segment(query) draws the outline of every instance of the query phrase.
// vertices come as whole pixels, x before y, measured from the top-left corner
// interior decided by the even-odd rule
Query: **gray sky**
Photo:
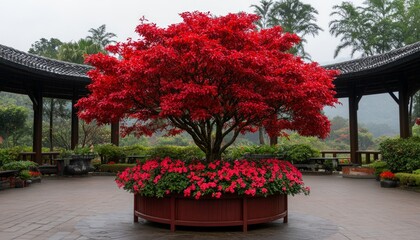
[[[162,27],[181,21],[178,13],[196,10],[210,12],[215,15],[223,15],[231,12],[235,13],[240,11],[252,12],[251,4],[259,4],[259,0],[136,0],[14,0],[1,0],[0,27],[0,44],[8,46],[27,52],[33,43],[41,38],[49,38],[54,37],[64,41],[74,41],[87,36],[89,28],[96,28],[103,24],[107,25],[107,31],[118,34],[117,41],[125,41],[128,37],[137,38],[134,30],[142,16]],[[318,24],[324,31],[314,38],[307,37],[308,43],[306,47],[307,52],[311,55],[313,60],[323,64],[349,59],[349,51],[344,51],[334,60],[333,55],[335,48],[340,42],[328,33],[328,24],[332,19],[329,15],[332,10],[332,6],[340,4],[343,0],[321,0],[317,1],[303,0],[304,3],[309,3],[319,11]],[[352,0],[356,5],[360,5],[364,0]]]

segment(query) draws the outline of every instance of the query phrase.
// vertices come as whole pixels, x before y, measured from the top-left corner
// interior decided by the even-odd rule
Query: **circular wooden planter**
[[[283,218],[283,222],[287,223],[287,195],[282,194],[265,197],[249,197],[233,195],[225,195],[218,199],[209,197],[204,197],[198,200],[191,198],[184,197],[181,195],[175,195],[162,198],[146,197],[134,194],[134,222],[138,222],[138,216],[149,221],[170,224],[171,231],[175,231],[175,226],[203,226],[207,227],[226,226],[241,226],[246,233],[248,225],[268,222]]]

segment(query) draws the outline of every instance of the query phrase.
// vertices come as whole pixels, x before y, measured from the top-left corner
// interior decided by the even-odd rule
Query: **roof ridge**
[[[87,72],[94,67],[88,65],[82,64],[73,63],[45,57],[25,52],[6,46],[0,44],[0,59],[10,63],[15,64],[26,67],[30,69],[38,70],[43,71],[50,73],[67,76],[74,76],[79,77],[88,78]]]

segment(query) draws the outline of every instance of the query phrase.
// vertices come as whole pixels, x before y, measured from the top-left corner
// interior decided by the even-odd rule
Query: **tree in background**
[[[88,86],[92,94],[78,101],[79,116],[88,121],[96,120],[100,124],[127,119],[122,128],[125,133],[135,132],[140,135],[151,135],[156,132],[166,130],[170,136],[184,131],[192,136],[194,142],[206,155],[207,162],[221,158],[221,153],[236,140],[239,134],[253,131],[263,125],[271,136],[281,135],[285,129],[296,130],[299,134],[326,137],[329,131],[329,121],[322,113],[322,108],[326,105],[332,105],[338,101],[334,97],[332,81],[337,72],[323,69],[317,63],[305,63],[287,51],[300,41],[296,35],[282,32],[280,26],[256,32],[254,22],[258,19],[256,15],[241,13],[218,17],[199,12],[189,13],[181,13],[184,22],[171,25],[167,28],[160,28],[155,25],[142,22],[135,30],[141,35],[139,40],[116,45],[108,48],[112,53],[120,55],[121,59],[103,54],[92,55],[86,60],[96,68],[88,72],[93,82]],[[233,137],[226,138],[231,132]]]
[[[306,59],[310,59],[310,55],[304,50],[304,43],[308,42],[304,38],[309,35],[316,36],[322,30],[316,23],[318,11],[309,4],[305,4],[298,0],[280,0],[275,2],[262,0],[259,5],[251,5],[254,9],[254,13],[260,16],[260,19],[256,22],[260,29],[280,25],[285,32],[294,33],[300,37],[301,39],[300,43],[294,48],[291,51]]]
[[[59,47],[63,44],[60,40],[55,38],[51,38],[48,40],[44,38],[39,39],[41,40],[35,42],[31,47],[28,52],[32,54],[34,54],[54,59],[58,59],[58,53]]]
[[[336,18],[329,23],[330,33],[336,37],[340,37],[341,44],[336,48],[334,58],[339,54],[341,50],[348,47],[352,49],[351,54],[352,57],[357,52],[362,54],[362,56],[370,56],[376,54],[381,54],[391,50],[420,40],[419,25],[420,27],[420,0],[366,0],[363,5],[358,7],[354,6],[352,2],[342,2],[341,5],[334,5],[331,15]]]
[[[28,115],[27,110],[23,107],[11,105],[0,105],[0,135],[3,140],[3,146],[7,147],[11,147],[17,145],[19,140],[22,136],[27,127],[26,122]]]
[[[330,134],[326,139],[327,145],[332,149],[344,150],[348,150],[350,145],[349,126],[349,120],[339,116],[335,116],[331,121],[331,130]],[[364,127],[359,125],[358,128],[358,134],[359,148],[362,150],[366,150],[372,148],[375,144],[373,134],[371,133]]]
[[[106,25],[104,24],[99,27],[95,29],[96,28],[91,28],[88,32],[92,34],[91,35],[86,37],[86,39],[91,40],[94,44],[98,45],[103,49],[105,49],[106,46],[112,43],[115,43],[115,40],[111,39],[117,37],[117,35],[113,33],[109,32],[106,31]]]
[[[75,42],[73,42],[63,43],[60,47],[58,51],[58,59],[64,61],[81,64],[83,64],[87,55],[101,52],[105,52],[104,51],[100,45],[96,44],[91,40],[85,39],[80,39],[79,41]]]

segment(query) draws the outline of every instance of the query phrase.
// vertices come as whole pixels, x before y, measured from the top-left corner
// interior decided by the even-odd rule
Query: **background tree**
[[[348,47],[352,49],[351,54],[352,58],[355,52],[362,53],[362,56],[369,56],[384,53],[388,51],[420,40],[419,25],[420,27],[420,0],[366,0],[362,6],[356,7],[350,2],[342,2],[341,5],[334,5],[331,15],[336,18],[329,23],[330,33],[336,37],[340,37],[341,44],[336,48],[334,58],[339,54],[341,50]]]
[[[361,52],[362,56],[366,56],[373,55],[373,51],[370,46],[369,38],[367,36],[372,35],[369,33],[370,29],[368,25],[364,15],[358,10],[359,8],[355,7],[352,2],[344,2],[340,5],[333,6],[333,11],[330,15],[339,18],[334,20],[329,23],[330,33],[335,37],[341,37],[340,42],[341,42],[337,47],[334,54],[334,59],[339,54],[341,50],[348,47],[352,48],[351,57],[353,57],[356,52]]]
[[[260,5],[251,5],[252,8],[254,8],[254,13],[258,15],[260,18],[256,23],[260,30],[263,29],[265,29],[273,26],[269,23],[271,18],[272,12],[273,1],[272,0],[266,1],[268,0],[261,0],[260,3]]]
[[[19,138],[22,137],[22,130],[24,130],[28,114],[25,108],[17,106],[11,105],[5,106],[0,104],[0,135],[3,139],[3,146],[8,147],[13,146],[18,143]],[[12,138],[13,141],[10,143],[9,138]]]
[[[310,55],[304,50],[304,43],[308,42],[306,41],[305,37],[309,35],[316,36],[322,30],[316,23],[318,11],[309,4],[305,4],[298,0],[280,0],[275,2],[262,0],[259,5],[250,5],[254,8],[254,12],[261,18],[256,22],[260,29],[280,25],[285,32],[294,33],[298,35],[301,39],[301,41],[296,47],[291,50],[292,53],[296,53],[301,56],[307,59],[310,59]]]
[[[58,51],[59,47],[63,44],[59,39],[55,38],[51,38],[48,40],[44,38],[39,39],[41,40],[35,42],[29,50],[28,52],[34,54],[54,59],[58,59]]]
[[[97,45],[101,46],[102,49],[105,49],[106,46],[112,43],[116,43],[114,42],[116,41],[111,39],[117,37],[117,35],[111,32],[106,32],[106,25],[104,24],[99,27],[95,29],[96,28],[92,28],[88,31],[91,35],[86,37],[86,39],[90,40]]]
[[[58,59],[64,61],[81,64],[83,64],[85,60],[85,56],[101,52],[104,52],[103,48],[99,45],[94,43],[92,40],[84,39],[80,39],[79,41],[75,42],[73,42],[63,43],[60,47],[58,51]]]
[[[127,119],[122,128],[125,134],[132,132],[142,135],[150,135],[158,131],[167,130],[169,135],[176,135],[183,131],[192,136],[194,142],[206,155],[207,161],[219,159],[223,151],[235,141],[239,134],[253,131],[263,125],[271,136],[281,135],[285,129],[296,130],[299,134],[326,137],[329,131],[329,121],[322,113],[322,108],[326,105],[332,105],[338,101],[334,97],[332,80],[337,71],[324,70],[315,63],[307,63],[287,52],[293,45],[298,43],[299,39],[296,35],[282,32],[280,26],[262,31],[255,31],[257,16],[242,13],[216,17],[203,13],[182,13],[183,22],[164,28],[142,22],[135,30],[141,35],[139,41],[132,41],[108,48],[112,53],[120,55],[121,59],[103,54],[90,55],[87,61],[96,68],[88,73],[93,82],[88,86],[92,94],[78,101],[79,116],[88,121],[96,120],[100,124]]]

